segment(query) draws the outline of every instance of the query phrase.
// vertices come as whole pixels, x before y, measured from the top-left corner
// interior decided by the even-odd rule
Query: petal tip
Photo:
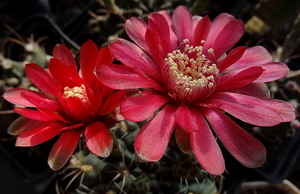
[[[158,159],[152,158],[146,155],[142,154],[136,152],[138,159],[138,160],[140,163],[155,162],[159,161],[161,159]]]

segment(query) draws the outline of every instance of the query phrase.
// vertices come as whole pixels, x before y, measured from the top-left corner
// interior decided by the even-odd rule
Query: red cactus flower
[[[117,39],[109,46],[112,54],[123,64],[119,65],[109,64],[101,64],[96,67],[96,73],[98,77],[105,85],[117,89],[133,89],[138,87],[141,91],[141,95],[126,98],[120,105],[120,112],[126,119],[137,122],[151,118],[141,129],[136,137],[135,146],[136,153],[141,161],[157,161],[163,156],[174,128],[177,143],[184,152],[192,150],[199,163],[211,174],[218,175],[223,173],[225,166],[223,157],[214,135],[214,133],[231,154],[241,163],[247,167],[257,167],[263,164],[266,154],[264,146],[257,140],[231,120],[224,112],[229,114],[245,122],[261,126],[271,126],[295,119],[295,108],[287,102],[270,99],[268,90],[264,83],[278,79],[286,75],[288,69],[284,64],[272,61],[272,57],[263,47],[257,46],[252,48],[238,47],[232,50],[226,55],[225,53],[234,46],[244,33],[244,23],[228,14],[221,14],[211,22],[208,17],[192,16],[187,7],[179,6],[171,16],[165,11],[156,12],[151,14],[148,19],[148,23],[134,17],[126,21],[125,28],[128,35],[136,44],[123,39]]]
[[[49,66],[49,71],[44,69],[36,64],[28,64],[25,68],[26,74],[31,82],[42,91],[38,92],[26,89],[12,89],[4,94],[4,98],[10,102],[17,105],[34,108],[26,108],[16,107],[13,111],[23,116],[13,122],[8,131],[11,135],[18,135],[16,142],[16,146],[33,146],[49,140],[58,135],[61,135],[50,152],[48,163],[52,169],[57,170],[61,168],[68,160],[73,153],[77,145],[79,138],[84,135],[88,149],[95,154],[102,157],[107,157],[112,150],[113,142],[109,129],[113,123],[113,119],[106,116],[116,108],[125,95],[123,91],[114,92],[114,90],[105,86],[99,82],[93,72],[97,63],[112,62],[112,58],[107,47],[99,50],[95,43],[88,41],[81,47],[80,54],[80,72],[78,72],[75,60],[70,51],[64,45],[57,45],[53,50],[53,57],[50,61]]]

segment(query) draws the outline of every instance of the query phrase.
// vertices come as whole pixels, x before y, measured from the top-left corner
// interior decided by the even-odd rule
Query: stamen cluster
[[[67,98],[72,97],[77,97],[81,99],[82,101],[86,101],[88,100],[85,90],[85,85],[81,84],[81,86],[80,87],[76,86],[72,88],[68,87],[69,86],[64,87],[64,91],[63,95]]]
[[[203,52],[203,46],[192,46],[187,43],[189,42],[186,38],[184,41],[184,48],[182,52],[180,49],[174,50],[172,53],[168,53],[167,57],[164,59],[165,63],[169,66],[169,71],[171,75],[171,80],[174,85],[171,88],[171,93],[181,94],[185,96],[185,101],[196,90],[200,90],[206,88],[213,88],[215,85],[215,77],[218,75],[219,71],[216,65],[209,60]],[[207,52],[212,54],[214,49],[209,49]]]

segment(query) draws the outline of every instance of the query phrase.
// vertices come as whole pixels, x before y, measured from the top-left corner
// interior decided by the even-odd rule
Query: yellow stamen
[[[169,71],[172,76],[171,80],[175,85],[172,90],[172,94],[173,93],[181,94],[187,97],[192,94],[194,90],[198,90],[202,88],[213,88],[215,85],[215,77],[218,75],[219,71],[216,65],[209,60],[203,53],[203,46],[192,46],[188,44],[189,40],[185,39],[183,42],[185,44],[182,52],[180,49],[174,50],[171,54],[170,52],[164,60],[169,67]],[[211,48],[207,50],[208,53],[213,54],[214,50]]]
[[[85,101],[86,100],[87,100],[86,90],[84,89],[86,89],[84,85],[82,83],[80,87],[76,86],[72,88],[68,87],[69,86],[64,87],[64,91],[63,95],[67,98],[71,97],[75,97],[80,98],[80,99]]]

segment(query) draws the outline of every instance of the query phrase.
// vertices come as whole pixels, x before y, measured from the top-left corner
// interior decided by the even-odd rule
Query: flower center
[[[190,103],[208,97],[214,89],[216,84],[215,81],[215,77],[218,75],[219,71],[216,64],[212,63],[203,52],[203,46],[191,46],[187,43],[190,41],[186,39],[183,42],[185,48],[175,50],[171,53],[168,54],[164,61],[167,65],[167,77],[168,93],[173,99],[178,100],[183,103]],[[207,54],[213,55],[213,49],[208,49]]]
[[[69,86],[64,87],[64,91],[63,95],[67,98],[71,97],[75,97],[79,98],[83,101],[88,101],[88,99],[86,93],[86,89],[84,85],[82,83],[80,87],[76,86],[72,88],[68,87]]]

